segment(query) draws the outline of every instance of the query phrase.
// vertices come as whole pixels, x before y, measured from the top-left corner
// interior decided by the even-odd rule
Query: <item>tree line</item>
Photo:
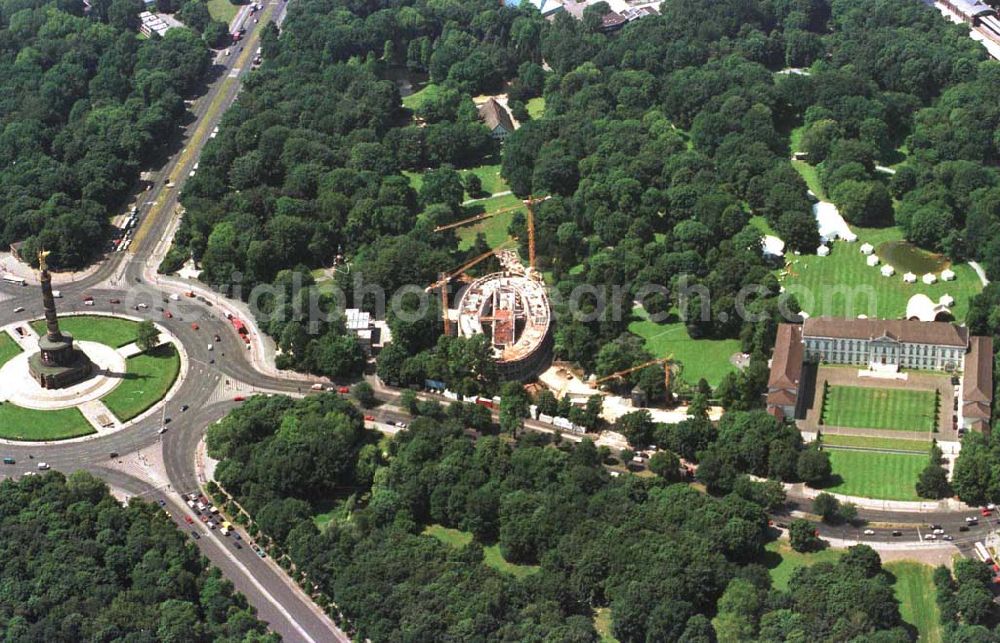
[[[204,41],[192,29],[173,29],[162,38],[140,39],[136,31],[143,4],[137,0],[96,1],[86,17],[82,1],[0,1],[0,88],[0,235],[0,246],[23,241],[22,256],[33,262],[39,248],[51,249],[50,266],[61,268],[79,268],[94,260],[105,244],[109,215],[121,206],[138,179],[140,168],[160,154],[173,139],[186,111],[183,100],[203,77],[211,57]]]
[[[275,643],[280,637],[267,631],[243,596],[206,561],[159,506],[132,498],[125,507],[113,497],[104,482],[81,470],[68,476],[55,472],[0,483],[0,619],[0,630],[8,641],[96,641],[145,640],[207,642]]]

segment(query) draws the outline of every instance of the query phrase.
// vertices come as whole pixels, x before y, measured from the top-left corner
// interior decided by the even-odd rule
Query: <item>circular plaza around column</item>
[[[44,320],[16,322],[0,329],[0,443],[29,443],[88,440],[122,430],[158,412],[182,383],[188,364],[181,342],[159,324],[154,324],[159,334],[160,345],[143,352],[136,343],[139,324],[144,320],[130,316],[94,312],[60,315],[59,322],[65,332],[77,338],[75,345],[93,364],[91,374],[79,383],[62,388],[46,388],[30,374],[29,362],[38,352],[39,336],[45,333]]]
[[[115,349],[104,344],[88,341],[79,341],[75,343],[94,364],[92,375],[74,385],[59,389],[46,389],[28,374],[28,362],[32,353],[24,351],[0,366],[0,401],[31,409],[44,410],[53,410],[70,408],[102,398],[120,384],[126,375],[126,359]]]

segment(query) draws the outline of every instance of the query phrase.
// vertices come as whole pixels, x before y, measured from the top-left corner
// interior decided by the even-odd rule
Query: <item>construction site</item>
[[[545,367],[550,356],[549,332],[551,323],[551,310],[545,286],[537,272],[523,266],[516,251],[500,250],[495,253],[502,270],[477,278],[462,291],[454,314],[459,336],[468,337],[483,334],[490,337],[501,376],[507,379],[526,379],[534,376]]]
[[[440,290],[444,334],[465,337],[484,335],[490,339],[501,378],[525,380],[533,378],[546,368],[551,358],[551,306],[542,275],[535,269],[533,207],[539,200],[529,199],[523,202],[527,208],[529,261],[527,267],[523,264],[517,251],[499,247],[482,254],[450,273],[441,275],[438,281],[428,286],[428,290]],[[453,279],[466,277],[466,271],[492,257],[496,257],[501,269],[475,279],[460,290],[455,308],[450,307],[448,297],[448,285]],[[452,229],[500,213],[495,212],[440,226],[435,231]]]

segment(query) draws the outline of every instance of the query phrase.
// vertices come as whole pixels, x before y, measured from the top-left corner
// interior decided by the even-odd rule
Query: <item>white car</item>
[[[941,535],[945,533],[944,529],[940,528],[938,528],[933,530],[933,534],[937,535]]]
[[[932,534],[925,534],[924,537],[925,540],[936,540],[937,536],[931,533]]]
[[[20,313],[25,311],[24,307],[19,306],[15,308],[14,308],[13,312],[16,313]]]
[[[978,523],[979,518],[976,516],[971,516],[965,518],[966,523]]]
[[[166,432],[168,427],[162,426],[158,429],[158,434],[162,434]]]
[[[987,509],[991,510],[992,511],[996,509],[996,505],[994,503],[991,503],[987,504]]]
[[[874,535],[875,533],[875,531],[874,530],[869,528],[864,530],[864,535]]]
[[[49,465],[45,462],[39,462],[37,465],[37,469],[40,470],[46,470],[50,469],[50,465]]]
[[[86,306],[94,306],[94,300],[90,299],[91,300],[86,300],[82,303]]]

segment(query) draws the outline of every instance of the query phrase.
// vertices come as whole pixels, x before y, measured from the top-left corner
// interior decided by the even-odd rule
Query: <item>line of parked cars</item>
[[[183,495],[185,502],[195,516],[210,529],[218,529],[223,536],[232,536],[233,547],[238,550],[242,550],[242,537],[237,529],[220,514],[218,508],[211,504],[208,498],[202,494],[193,492]],[[185,515],[185,523],[192,527],[190,531],[192,539],[198,540],[201,536],[194,527],[195,519],[189,515]],[[250,547],[259,557],[264,558],[267,554],[255,543],[251,542]]]

